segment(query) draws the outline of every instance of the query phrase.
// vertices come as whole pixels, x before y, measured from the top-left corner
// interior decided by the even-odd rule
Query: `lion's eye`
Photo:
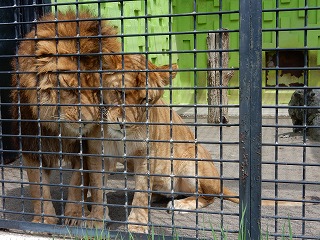
[[[77,96],[78,96],[79,92],[77,88],[68,88],[64,90],[66,90],[66,93],[67,91],[70,95]]]
[[[76,90],[69,90],[69,92],[75,95],[79,94],[78,93],[78,91]]]
[[[74,86],[70,85],[70,77],[72,77],[72,75],[63,73],[59,73],[58,75],[59,79],[59,85],[63,91],[64,91],[69,94],[74,96],[78,96],[79,94],[79,88],[76,86]],[[61,72],[66,71],[60,69],[57,71]]]
[[[41,88],[38,88],[37,91],[42,94],[45,94],[50,95],[52,89],[50,88],[43,88],[45,89]]]
[[[149,103],[153,101],[152,100],[151,98],[146,99],[148,98],[143,98],[140,103],[141,104]]]
[[[36,59],[41,59],[54,57],[54,54],[53,54],[47,53],[49,54],[43,54],[36,56]]]
[[[124,91],[123,91],[120,89],[115,89],[115,91],[119,98],[123,99],[124,95]]]

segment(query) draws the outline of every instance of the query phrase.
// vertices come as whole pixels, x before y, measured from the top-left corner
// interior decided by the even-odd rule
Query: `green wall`
[[[219,5],[220,1],[206,0],[197,0],[196,12],[201,13],[214,13],[214,14],[199,16],[194,20],[193,16],[187,17],[176,17],[173,22],[176,31],[180,32],[185,31],[191,31],[195,28],[197,31],[208,30],[215,30],[221,28],[226,28],[230,30],[239,30],[239,13],[234,13],[222,14],[222,22],[219,21],[219,10],[226,11],[239,10],[239,0],[225,0],[221,1],[222,5]],[[299,30],[279,31],[277,38],[274,30],[263,32],[263,49],[267,50],[271,48],[276,48],[276,43],[278,40],[278,47],[291,49],[302,48],[306,45],[309,48],[320,48],[320,10],[308,10],[307,26],[309,29],[306,34],[307,38],[305,39],[305,31]],[[278,28],[303,28],[305,25],[305,11],[295,11],[279,11],[278,17],[275,12],[264,12],[262,21],[263,23],[263,29],[272,29],[276,28],[276,16],[278,19]],[[181,59],[182,54],[179,54],[179,66],[187,69],[197,67],[198,69],[205,68],[207,64],[207,56],[203,53],[198,53],[195,67],[192,54],[187,54]],[[206,86],[206,72],[196,74],[196,78],[192,72],[181,73],[181,86],[194,86],[196,82],[198,86]],[[193,10],[193,1],[183,0],[173,0],[173,9],[174,13],[191,13]],[[178,50],[185,50],[194,48],[193,34],[183,34],[177,36],[177,46]],[[279,4],[278,9],[303,8],[305,0],[277,0]],[[308,67],[320,66],[320,49],[318,50],[308,50]],[[308,86],[319,86],[320,70],[308,70]],[[263,90],[263,102],[266,104],[274,104],[276,99],[275,94],[276,90]],[[293,90],[282,90],[278,92],[279,99],[278,104],[287,104],[292,94]],[[197,34],[196,45],[198,50],[206,50],[206,34]],[[239,33],[230,33],[230,50],[239,49]],[[239,67],[239,56],[238,52],[231,52],[229,55],[229,67]],[[298,79],[289,79],[293,77],[285,73],[282,77],[279,77],[279,83],[293,81],[304,83],[304,78],[303,76]],[[263,0],[263,10],[276,9],[276,0]],[[229,103],[238,103],[238,90],[229,90]],[[182,102],[192,103],[194,91],[190,90],[188,97],[181,95],[179,99]],[[197,102],[206,103],[206,90],[199,90]],[[237,70],[229,84],[231,86],[239,86],[239,75]],[[320,0],[308,0],[308,7],[320,6]],[[263,70],[262,84],[266,87],[266,74]],[[263,52],[263,67],[266,67],[265,52]],[[269,73],[269,78],[273,75]],[[319,28],[314,30],[312,28]]]
[[[222,23],[219,22],[219,12],[220,8],[219,1],[207,0],[198,0],[196,8],[197,13],[211,13],[197,16],[187,16],[175,17],[173,20],[173,24],[175,31],[180,32],[188,31],[191,34],[180,34],[176,36],[178,50],[190,50],[195,48],[200,51],[207,49],[206,43],[207,33],[201,33],[193,34],[194,28],[198,31],[217,30],[223,27],[231,30],[234,29],[239,29],[239,14],[235,13],[226,15],[222,15]],[[199,69],[203,69],[207,67],[207,53],[185,53],[179,54],[178,63],[180,69],[191,69],[195,68]],[[193,86],[202,87],[207,87],[207,75],[206,71],[200,71],[195,74],[194,71],[188,71],[180,74],[180,87],[187,87]],[[199,90],[197,91],[192,89],[183,91],[188,91],[188,95],[181,92],[177,97],[178,101],[184,103],[192,103],[196,100],[199,103],[207,103],[207,90]],[[181,14],[190,13],[194,11],[193,1],[189,0],[173,0],[173,12],[176,14]],[[238,1],[224,0],[221,9],[222,11],[229,10],[239,10],[239,5]],[[230,49],[238,49],[238,33],[230,33]],[[238,53],[232,52],[229,55],[230,59],[229,63],[230,67],[238,67]],[[235,74],[229,85],[238,85],[238,71],[235,71]],[[238,101],[238,90],[229,90],[229,94]],[[194,61],[194,56],[196,57],[196,61]],[[227,26],[223,25],[228,22]]]
[[[196,13],[204,13],[204,15],[194,16],[190,13],[194,12],[194,0],[172,0],[172,14],[171,20],[167,17],[148,18],[148,33],[168,33],[171,24],[174,33],[171,38],[172,43],[171,49],[169,49],[169,35],[148,36],[147,40],[149,48],[147,50],[161,52],[161,54],[149,55],[149,59],[157,64],[167,64],[169,60],[168,50],[178,50],[180,53],[172,55],[172,62],[177,62],[181,71],[173,81],[172,102],[177,104],[206,103],[207,99],[206,90],[197,88],[207,87],[206,71],[200,71],[207,67],[207,53],[192,53],[193,49],[200,50],[206,50],[206,40],[207,34],[200,31],[216,30],[220,28],[226,28],[230,30],[239,30],[239,13],[220,14],[224,11],[239,11],[239,0],[223,0],[221,7],[219,0],[196,0]],[[280,48],[303,48],[305,44],[310,48],[319,48],[315,50],[308,50],[308,67],[320,66],[320,33],[319,29],[320,23],[320,10],[308,10],[307,26],[309,29],[305,40],[305,30],[280,31],[277,38],[275,30],[263,31],[263,48],[267,50],[276,47],[277,40]],[[279,11],[278,17],[275,12],[263,12],[263,29],[276,29],[276,16],[278,20],[278,28],[303,28],[305,23],[305,11]],[[123,16],[145,16],[145,1],[124,1],[123,6]],[[229,53],[229,67],[239,68],[239,32],[230,32],[230,50],[237,50]],[[128,19],[123,21],[124,34],[133,34],[146,33],[145,18],[139,19]],[[125,52],[146,51],[146,41],[145,36],[135,36],[124,38]],[[169,13],[168,0],[147,0],[147,14],[155,16]],[[100,4],[100,8],[102,17],[120,17],[121,3],[105,2]],[[278,9],[303,8],[305,0],[277,0],[279,4]],[[308,86],[319,86],[320,75],[319,70],[308,70]],[[263,103],[270,104],[275,104],[275,90],[263,90]],[[279,104],[288,102],[293,90],[280,90],[279,95]],[[264,10],[276,9],[275,0],[262,0]],[[238,103],[238,90],[229,90],[229,103]],[[98,3],[79,5],[80,9],[85,7],[89,8],[98,15]],[[229,84],[231,86],[239,87],[239,74],[236,70],[234,75]],[[308,0],[308,7],[320,6],[320,0]],[[120,20],[114,20],[110,23],[117,26],[120,33],[121,25]],[[284,74],[278,81],[289,82],[290,76]],[[266,86],[266,74],[264,70],[262,81],[263,86]],[[263,67],[266,67],[265,53],[263,51]],[[74,0],[64,0],[57,3],[74,2]],[[303,83],[305,77],[301,77],[296,81]],[[168,101],[170,95],[168,90],[165,95]],[[269,71],[269,78],[276,74]],[[196,72],[189,69],[196,69],[201,70]],[[177,14],[187,14],[187,16],[181,16]],[[79,0],[79,2],[87,2],[84,0]],[[58,9],[66,9],[65,6]],[[221,20],[218,19],[221,14]]]
[[[300,28],[304,28],[306,21],[309,29],[305,32],[304,30],[299,30],[279,31],[278,36],[275,31],[268,31],[263,33],[263,48],[267,49],[272,48],[276,48],[277,37],[278,39],[280,48],[287,48],[292,49],[308,47],[309,48],[318,48],[318,50],[308,50],[308,67],[320,67],[320,33],[319,29],[320,25],[320,10],[308,10],[308,18],[306,19],[305,11],[300,11],[280,11],[278,15],[278,27],[283,29]],[[275,12],[263,12],[263,29],[269,29],[276,28],[276,20],[277,16]],[[279,0],[279,9],[302,8],[306,5],[304,0]],[[320,86],[320,70],[308,70],[308,86]],[[263,90],[263,102],[267,104],[275,103],[275,90]],[[279,93],[279,104],[285,104],[289,102],[293,90],[281,90]],[[263,0],[263,9],[276,9],[275,1],[271,0]],[[320,0],[308,0],[308,5],[310,8],[320,6]],[[281,77],[280,82],[284,82],[289,81],[293,77],[286,74]],[[266,74],[264,70],[262,79],[263,86],[266,86]],[[291,80],[304,83],[304,78],[303,76],[298,79]],[[265,52],[263,55],[263,65],[265,68]],[[312,28],[319,28],[313,31]]]
[[[123,44],[125,52],[160,52],[156,54],[149,54],[149,60],[156,64],[160,65],[169,64],[169,56],[166,52],[171,50],[176,50],[176,43],[175,36],[170,37],[169,35],[163,34],[169,32],[169,17],[155,17],[147,19],[147,31],[146,28],[146,21],[144,18],[130,19],[123,19],[123,27],[120,20],[109,20],[109,23],[117,28],[119,33],[128,34],[128,35],[133,34],[137,35],[147,33],[161,33],[161,35],[152,35],[147,37],[143,36],[127,36],[123,38],[124,44]],[[169,8],[168,1],[158,0],[147,1],[147,12],[145,9],[145,1],[126,1],[122,4],[115,2],[110,2],[83,4],[79,4],[79,9],[90,9],[93,14],[99,17],[98,6],[100,7],[101,18],[116,18],[121,17],[121,8],[123,8],[123,16],[126,17],[143,16],[147,13],[149,15],[161,15],[168,14]],[[75,9],[75,5],[59,5],[57,10],[64,11],[70,8]],[[172,63],[177,63],[177,54],[172,54],[171,59]],[[180,82],[180,75],[178,74],[173,83],[176,84]],[[58,3],[76,2],[73,0],[59,0]],[[170,95],[168,91],[166,91],[165,96],[168,102],[170,101]],[[55,7],[52,7],[52,11],[56,11]],[[87,0],[78,0],[83,3]],[[179,94],[176,90],[174,94]]]

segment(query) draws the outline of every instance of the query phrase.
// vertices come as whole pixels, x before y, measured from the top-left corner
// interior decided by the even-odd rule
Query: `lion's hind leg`
[[[203,179],[189,178],[180,178],[177,182],[175,191],[183,193],[194,194],[188,197],[171,201],[167,205],[169,213],[175,210],[180,213],[186,213],[189,211],[182,211],[185,210],[194,210],[206,207],[214,202],[214,196],[204,196],[201,194],[210,194],[213,192],[207,192],[208,188],[202,186],[211,186],[211,191],[214,180],[210,179],[210,180]],[[198,184],[195,183],[198,182]]]
[[[192,196],[186,198],[174,200],[175,201],[170,201],[167,206],[168,209],[167,212],[170,213],[174,210],[178,212],[176,213],[185,213],[189,212],[184,210],[194,210],[206,207],[214,202],[214,197],[193,196]]]

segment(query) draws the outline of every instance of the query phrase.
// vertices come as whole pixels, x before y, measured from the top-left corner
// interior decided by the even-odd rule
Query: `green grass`
[[[72,234],[65,239],[84,240],[123,240],[127,239],[120,232],[115,236],[111,237],[109,232],[105,232],[103,231],[97,230],[97,234],[94,236],[85,235],[83,236],[72,236]],[[284,223],[282,227],[282,235],[281,240],[293,240],[293,235],[292,228],[290,219],[288,219],[288,226]],[[222,239],[224,240],[228,240],[228,231],[222,228],[217,233],[213,227],[210,223],[211,231],[211,239],[216,240]],[[155,234],[154,228],[152,226],[150,236],[149,234],[148,239],[152,240],[156,240],[165,239],[165,235],[159,235]],[[245,226],[240,224],[238,236],[238,240],[246,240],[245,230]],[[274,239],[271,237],[267,227],[267,231],[264,233],[261,232],[260,240],[265,240]],[[175,240],[183,240],[183,236],[179,236],[175,230],[172,239]],[[135,236],[129,233],[129,240],[139,240],[139,238],[135,238]],[[207,237],[202,239],[208,239]]]
[[[122,240],[126,239],[133,240],[139,240],[139,238],[135,238],[133,234],[129,234],[118,232],[116,236],[110,236],[110,232],[102,230],[97,229],[95,235],[73,236],[70,231],[68,238],[66,239],[85,240]],[[228,240],[228,231],[222,227],[217,231],[214,228],[211,222],[209,222],[211,230],[211,239],[216,240],[222,239],[223,240]],[[292,230],[291,221],[288,216],[288,221],[284,223],[281,229],[282,233],[281,240],[293,240],[293,234]],[[244,222],[244,218],[245,214],[242,214],[242,218],[240,220],[238,238],[238,240],[246,240],[246,226]],[[148,239],[151,240],[156,240],[165,239],[165,234],[160,235],[155,233],[154,227],[152,225]],[[260,237],[261,240],[265,240],[274,239],[271,237],[267,226],[266,232],[264,232],[260,229],[261,234]],[[183,236],[179,236],[178,232],[174,229],[172,239],[177,240],[183,239]],[[244,212],[247,210],[245,209],[242,211]],[[122,236],[126,234],[126,237]],[[208,239],[206,237],[202,239]]]

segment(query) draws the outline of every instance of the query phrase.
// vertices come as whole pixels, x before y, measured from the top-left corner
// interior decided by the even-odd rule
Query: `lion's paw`
[[[167,213],[172,213],[174,211],[179,214],[185,214],[189,212],[185,211],[182,210],[194,210],[194,207],[188,201],[184,201],[184,199],[182,199],[178,200],[170,201],[167,205]],[[177,209],[177,211],[174,210]]]
[[[129,225],[128,226],[128,231],[134,233],[143,233],[147,234],[148,232],[148,226],[136,225],[131,224]]]
[[[104,229],[106,223],[112,220],[108,217],[105,219],[101,219],[96,216],[92,213],[91,213],[85,218],[88,220],[82,221],[82,226],[88,228],[100,229]]]
[[[65,226],[66,225],[75,226],[79,226],[81,225],[83,221],[83,217],[89,216],[90,212],[85,205],[84,210],[82,210],[82,205],[71,205],[71,204],[66,206],[66,210],[65,214],[66,218],[64,221]]]
[[[44,217],[42,220],[42,217],[36,216],[38,217],[33,217],[35,218],[31,221],[34,223],[38,223],[51,224],[57,224],[58,222],[58,218],[56,217]]]

